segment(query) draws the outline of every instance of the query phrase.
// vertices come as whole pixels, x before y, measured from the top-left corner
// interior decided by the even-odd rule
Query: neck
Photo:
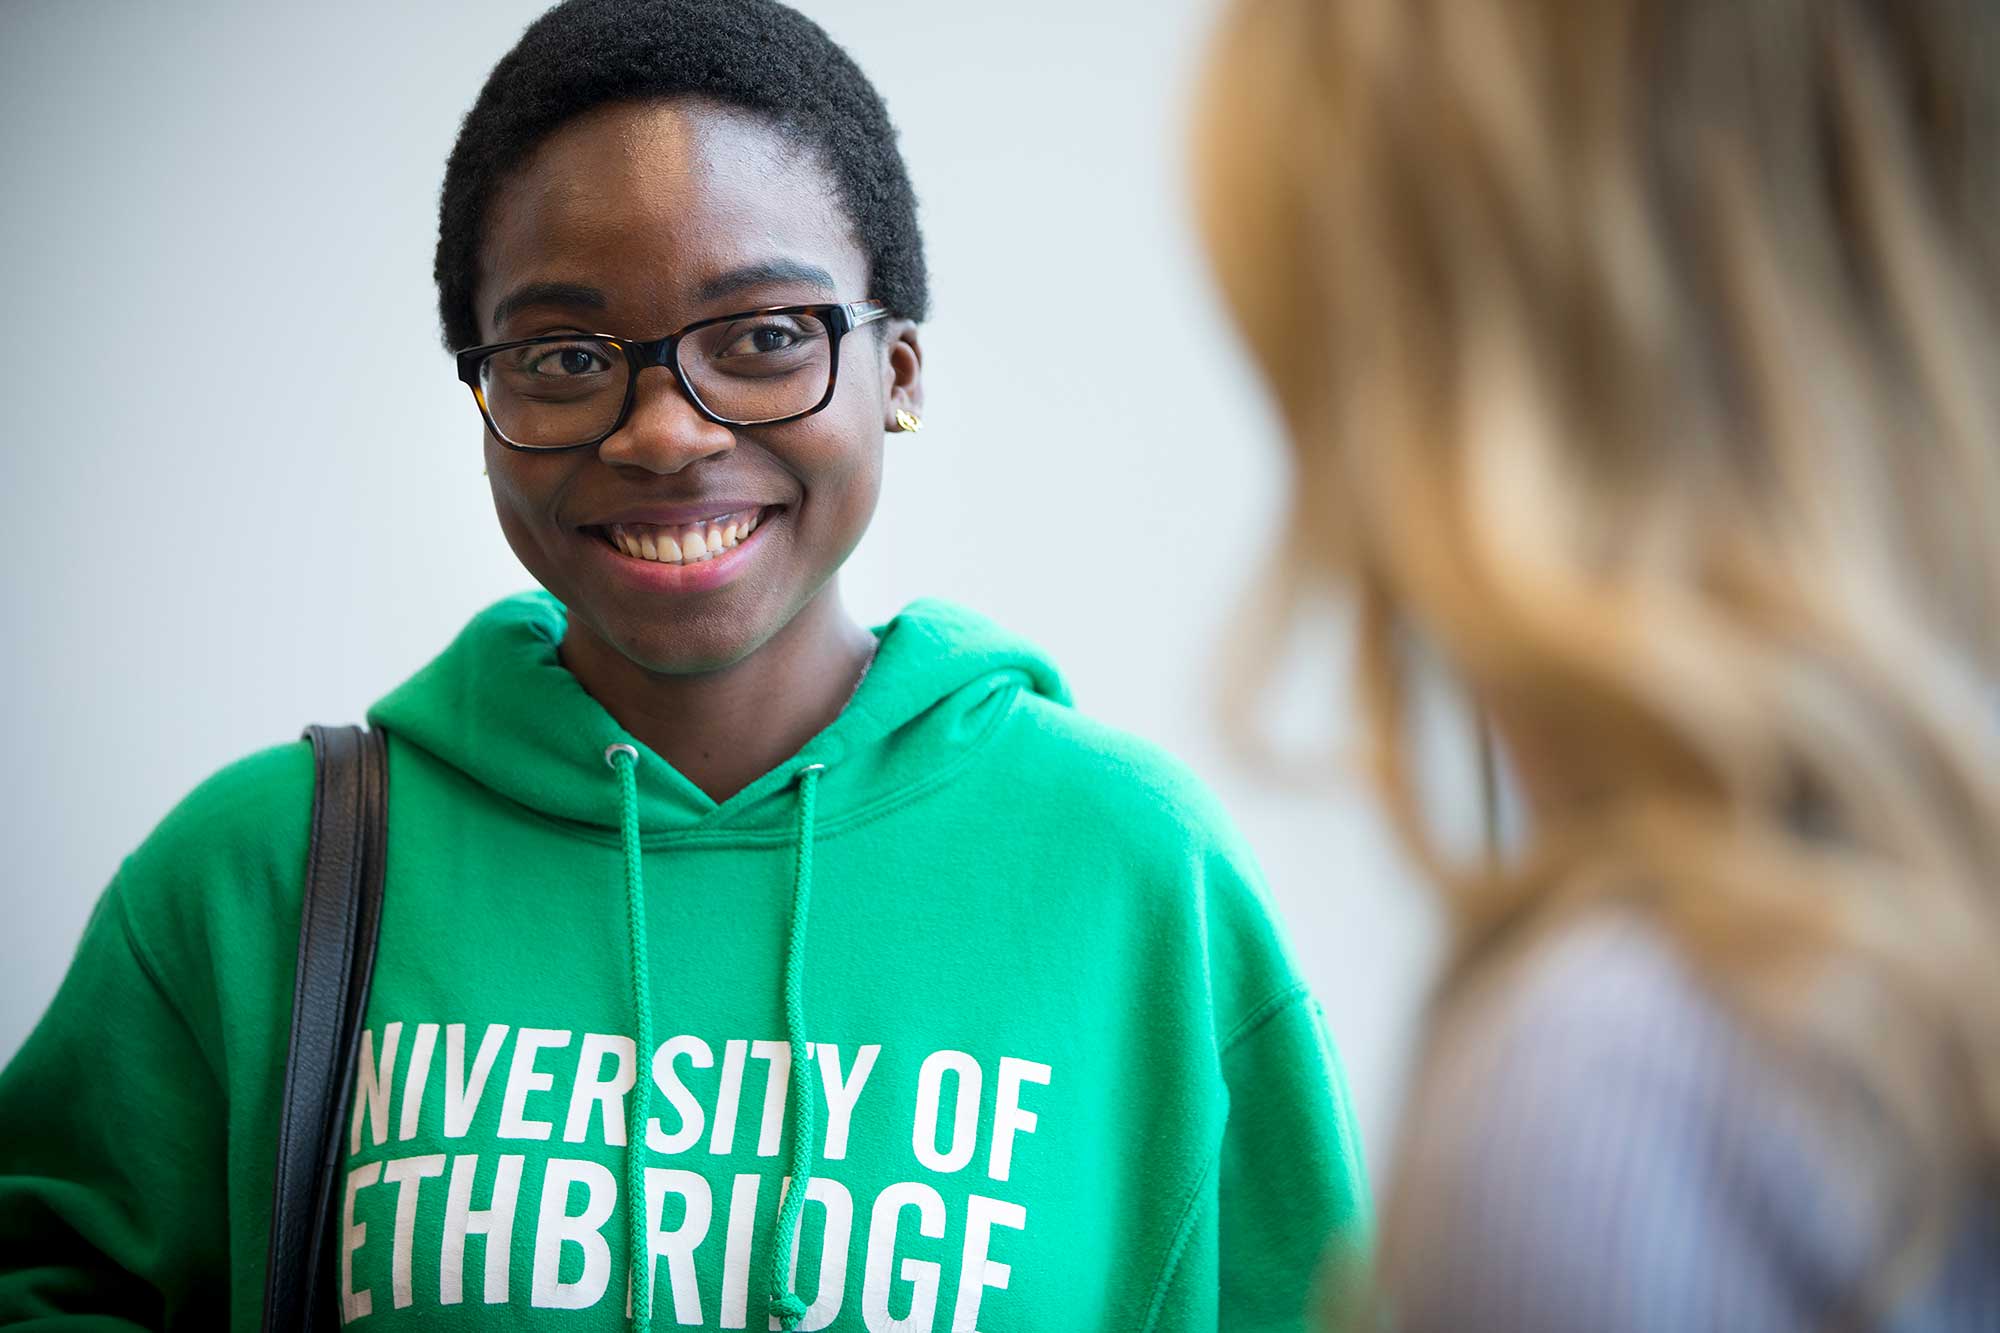
[[[639,665],[574,620],[559,647],[559,660],[625,729],[717,802],[724,801],[788,758],[835,719],[846,704],[875,645],[874,636],[847,616],[834,583],[747,658],[719,670],[690,674],[663,674]]]

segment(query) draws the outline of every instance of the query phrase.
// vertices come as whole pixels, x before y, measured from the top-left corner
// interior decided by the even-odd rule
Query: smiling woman
[[[1248,850],[1209,794],[1171,757],[1080,716],[1047,656],[971,611],[926,599],[871,630],[843,610],[838,576],[878,507],[886,438],[920,424],[926,282],[913,195],[882,100],[817,26],[769,0],[580,0],[549,11],[495,69],[462,127],[442,189],[436,275],[444,333],[479,423],[498,525],[537,587],[487,608],[431,663],[368,710],[389,751],[388,855],[378,953],[340,1145],[325,1318],[372,1327],[650,1327],[956,1330],[1297,1329],[1322,1258],[1352,1259],[1368,1218],[1343,1076]],[[249,755],[205,781],[122,863],[52,1008],[0,1082],[0,1325],[95,1316],[92,1327],[254,1327],[264,1280],[314,766],[297,742]]]
[[[656,712],[664,695],[685,702],[667,728],[634,731],[711,794],[727,795],[787,756],[831,718],[873,650],[873,638],[845,618],[833,578],[866,529],[879,495],[883,436],[898,410],[921,410],[921,352],[914,320],[865,290],[875,277],[825,154],[802,146],[798,129],[708,95],[612,100],[569,117],[493,181],[478,244],[460,248],[450,227],[475,154],[462,145],[449,178],[438,270],[469,260],[476,278],[462,287],[481,341],[458,356],[487,422],[488,467],[503,532],[524,566],[570,613],[561,660],[617,716]],[[748,707],[780,724],[750,735],[737,721]],[[519,103],[475,107],[465,144],[485,108],[499,120]],[[629,524],[637,555],[609,529]],[[450,301],[462,285],[445,275],[440,289]],[[762,536],[738,547],[746,522]]]

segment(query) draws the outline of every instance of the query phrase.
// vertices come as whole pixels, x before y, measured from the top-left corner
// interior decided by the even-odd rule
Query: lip
[[[758,509],[763,515],[751,535],[719,555],[690,564],[669,564],[627,556],[590,525],[578,529],[579,540],[595,551],[613,578],[646,591],[668,595],[708,591],[733,582],[748,570],[761,551],[767,532],[790,513],[786,506],[743,503],[737,509]],[[654,507],[623,511],[619,517],[605,519],[605,527],[614,522],[647,523],[688,523],[737,510],[713,510],[703,507]],[[641,515],[683,514],[687,517],[664,520]]]
[[[697,522],[750,510],[768,511],[783,508],[779,503],[745,498],[720,498],[716,500],[674,504],[641,504],[617,510],[576,525],[580,528],[607,528],[613,524],[643,524],[671,527],[692,525]]]

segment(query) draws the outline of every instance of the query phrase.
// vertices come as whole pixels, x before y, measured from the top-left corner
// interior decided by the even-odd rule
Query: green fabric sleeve
[[[1191,1214],[1185,1219],[1179,1247],[1165,1281],[1155,1297],[1145,1333],[1210,1333],[1234,1325],[1223,1320],[1219,1307],[1220,1287],[1218,1276],[1217,1218],[1211,1179],[1193,1201]]]
[[[1345,1078],[1316,1000],[1301,988],[1248,1018],[1222,1053],[1230,1103],[1219,1161],[1217,1237],[1222,1328],[1292,1333],[1308,1326],[1317,1282],[1329,1271],[1366,1260],[1372,1218],[1364,1165]]]
[[[93,910],[71,969],[46,1014],[0,1078],[0,1326],[61,1329],[220,1328],[228,1323],[228,1291],[213,1280],[227,1270],[225,1105],[218,1078],[132,932],[116,878]]]

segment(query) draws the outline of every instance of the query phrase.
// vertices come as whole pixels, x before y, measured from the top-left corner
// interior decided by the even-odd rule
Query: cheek
[[[538,457],[507,450],[487,437],[487,474],[498,524],[512,549],[530,569],[541,574],[540,549],[550,540],[546,532],[553,496],[563,488],[568,465],[561,456]]]
[[[801,517],[803,532],[818,546],[838,546],[844,551],[851,548],[871,519],[881,488],[883,437],[870,416],[848,410],[836,417],[834,406],[808,421],[818,428],[795,437],[781,455],[801,481],[805,501]]]

